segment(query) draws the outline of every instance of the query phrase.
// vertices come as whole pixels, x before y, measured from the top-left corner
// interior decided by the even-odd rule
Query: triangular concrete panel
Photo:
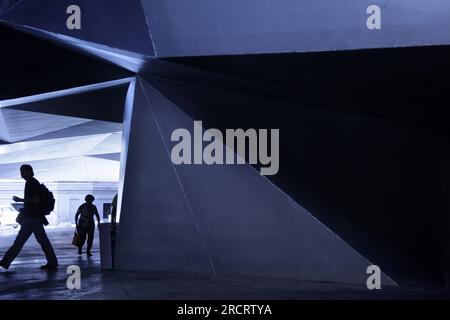
[[[129,83],[125,79],[118,82],[118,85],[114,80],[112,86],[105,85],[106,87],[98,89],[80,88],[75,88],[65,91],[54,93],[55,97],[50,93],[29,97],[14,99],[10,101],[4,101],[3,104],[8,106],[10,104],[14,105],[7,108],[18,110],[30,111],[70,117],[74,117],[113,122],[122,123],[123,119],[123,106],[125,101],[125,97]],[[84,91],[76,94],[77,90]]]
[[[78,137],[66,137],[64,138],[53,139],[43,140],[39,140],[23,141],[15,143],[10,143],[0,146],[0,155],[7,155],[11,154],[15,152],[25,152],[29,149],[36,149],[47,146],[52,145],[63,143],[68,143],[81,139]]]
[[[95,135],[93,136],[57,139],[47,141],[27,142],[19,144],[23,149],[3,154],[0,160],[0,163],[15,163],[40,160],[72,157],[85,155],[93,149],[104,140],[107,135]]]
[[[8,142],[15,142],[27,139],[48,133],[84,123],[90,120],[85,119],[70,117],[51,115],[35,112],[22,111],[6,108],[2,108],[0,111],[4,120],[6,129],[8,133]]]
[[[109,154],[103,154],[87,155],[90,157],[103,159],[108,160],[116,161],[120,161],[120,153],[111,153]]]
[[[109,135],[103,140],[103,141],[98,144],[89,152],[85,155],[98,155],[102,154],[105,155],[118,154],[120,155],[121,150],[122,138],[122,134],[120,133],[113,133]],[[119,158],[116,160],[120,160],[120,156]]]
[[[122,128],[122,124],[110,122],[100,121],[92,120],[94,121],[88,121],[84,123],[60,130],[49,133],[24,140],[24,142],[36,141],[43,140],[48,140],[66,138],[75,137],[79,137],[111,133],[116,133],[121,132]]]
[[[176,254],[161,261],[160,243],[152,234],[157,233],[159,237],[180,237],[171,229],[161,228],[170,216],[172,210],[166,210],[178,203],[181,207],[177,210],[186,211],[186,205],[180,205],[185,201],[216,273],[241,274],[323,281],[324,280],[344,282],[365,283],[367,276],[366,269],[371,263],[363,257],[273,184],[248,165],[188,165],[174,166],[170,160],[171,131],[184,127],[192,132],[193,120],[174,105],[144,80],[138,80],[131,129],[128,144],[132,147],[127,156],[123,202],[117,253],[118,268],[170,270],[169,266],[176,265],[178,270],[189,271],[191,266],[180,265]],[[164,243],[171,253],[178,251],[181,255],[184,249],[173,243]],[[138,240],[146,239],[147,245],[130,250],[125,249]],[[133,179],[133,190],[127,190],[127,179]],[[143,120],[147,129],[135,131]],[[383,282],[393,284],[392,280],[383,274]],[[178,217],[177,223],[187,223],[188,219],[181,222]],[[172,192],[163,192],[167,187]],[[161,174],[165,177],[162,183]]]
[[[120,222],[117,239],[115,267],[119,269],[134,270],[151,270],[182,271],[208,273],[214,273],[214,268],[210,261],[208,251],[204,244],[202,237],[198,231],[183,190],[180,185],[178,177],[170,161],[169,155],[152,112],[141,86],[136,86],[134,93],[134,100],[131,93],[128,97],[123,134],[127,142],[123,147],[122,175],[122,194],[119,190],[120,216]]]

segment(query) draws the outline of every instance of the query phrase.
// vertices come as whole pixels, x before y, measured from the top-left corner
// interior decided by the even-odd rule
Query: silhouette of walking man
[[[29,165],[22,165],[20,169],[21,176],[25,181],[24,199],[14,196],[13,199],[16,202],[24,202],[24,207],[21,211],[18,218],[21,228],[13,244],[0,262],[0,266],[7,269],[20,252],[26,242],[33,233],[37,241],[41,246],[45,254],[47,261],[46,265],[41,266],[41,269],[46,270],[56,269],[58,265],[57,258],[45,231],[44,226],[46,219],[40,204],[41,184],[34,177],[33,168]]]
[[[77,226],[77,230],[81,237],[81,241],[80,245],[78,249],[78,254],[81,255],[82,253],[82,248],[85,242],[87,236],[87,250],[86,252],[87,256],[92,256],[91,250],[93,245],[95,227],[94,216],[95,216],[98,222],[98,225],[100,225],[100,217],[97,208],[93,203],[95,201],[95,197],[89,193],[85,198],[86,202],[79,207],[75,216],[75,222]]]

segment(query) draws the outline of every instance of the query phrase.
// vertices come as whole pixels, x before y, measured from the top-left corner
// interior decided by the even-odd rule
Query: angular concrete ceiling
[[[113,123],[57,116],[54,120],[67,125],[72,121],[73,126],[37,136],[31,139],[16,143],[0,145],[0,180],[12,180],[19,179],[18,170],[21,164],[28,163],[34,166],[36,173],[41,181],[117,181],[119,173],[119,162],[116,155],[120,155],[122,144],[121,125]],[[45,127],[38,126],[37,121],[34,134],[39,135]],[[38,117],[35,113],[18,111],[25,114]],[[56,116],[42,115],[46,117],[54,117]],[[15,109],[7,111],[17,112]],[[48,131],[50,126],[47,124]]]
[[[0,65],[1,74],[0,81],[0,101],[36,95],[51,92],[69,89],[122,79],[133,75],[127,71],[110,63],[101,61],[31,36],[0,23],[0,50],[1,54]]]
[[[26,162],[33,166],[36,175],[41,182],[76,181],[83,181],[90,182],[94,181],[101,182],[117,182],[119,178],[119,162],[82,156],[76,156],[60,159],[49,159],[32,161]],[[21,181],[19,169],[21,164],[13,163],[0,164],[0,181]]]
[[[90,121],[86,119],[67,117],[43,114],[43,113],[23,111],[5,108],[0,108],[1,117],[2,117],[5,123],[0,132],[0,139],[11,143],[27,139],[76,125]]]
[[[9,10],[0,13],[0,19],[5,21],[48,31],[59,34],[72,36],[75,34],[78,39],[104,45],[112,49],[119,49],[151,56],[155,55],[146,19],[139,0],[115,1],[101,1],[79,0],[75,3],[70,0],[27,0],[19,2]],[[69,30],[66,25],[66,20],[69,15],[66,12],[68,7],[75,4],[81,8],[82,20],[82,26],[80,30]]]
[[[450,44],[450,34],[445,31],[450,29],[450,4],[445,0],[407,0],[385,1],[359,0],[332,0],[318,2],[314,0],[286,0],[282,2],[275,0],[230,0],[222,2],[203,0],[192,1],[178,0],[155,1],[151,0],[110,1],[106,4],[100,1],[78,0],[77,5],[81,8],[82,20],[81,30],[69,30],[66,26],[66,9],[74,3],[68,0],[24,0],[17,3],[10,3],[4,6],[11,9],[0,12],[0,20],[20,26],[25,26],[107,46],[112,51],[118,49],[136,53],[149,57],[160,57],[252,54],[261,53],[304,52],[428,45]],[[380,6],[382,19],[381,30],[369,30],[366,24],[368,7],[373,4]]]
[[[121,136],[125,98],[131,78],[129,73],[111,64],[100,61],[30,36],[0,24],[0,30],[2,51],[0,86],[0,180],[19,180],[18,168],[24,163],[32,164],[41,181],[117,181],[119,174],[119,161],[114,161],[121,150]]]
[[[63,116],[76,117],[122,123],[123,119],[123,108],[130,78],[116,80],[84,86],[50,92],[24,97],[0,101],[0,110],[8,108],[18,110],[44,113]]]

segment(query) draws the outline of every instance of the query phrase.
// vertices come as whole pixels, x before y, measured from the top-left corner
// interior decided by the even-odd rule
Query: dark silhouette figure
[[[112,208],[111,213],[111,223],[115,224],[116,223],[117,209],[118,194],[116,194],[113,199],[111,205]]]
[[[18,218],[21,228],[13,244],[0,262],[0,266],[7,269],[20,252],[26,242],[33,233],[37,241],[41,246],[45,254],[47,261],[46,265],[41,266],[42,270],[56,269],[58,265],[58,261],[52,246],[48,238],[43,225],[46,224],[46,220],[40,201],[42,186],[34,177],[33,168],[29,165],[22,165],[20,169],[21,177],[26,181],[23,199],[16,196],[12,197],[15,202],[24,202],[24,207],[20,212]]]
[[[82,248],[85,242],[87,236],[87,256],[92,256],[91,250],[93,244],[95,227],[94,216],[95,215],[99,226],[100,222],[100,217],[97,208],[93,203],[95,199],[94,196],[89,194],[85,198],[85,203],[80,206],[76,214],[75,218],[75,222],[77,226],[77,230],[80,235],[81,239],[81,243],[78,249],[78,254],[81,255],[82,253]]]

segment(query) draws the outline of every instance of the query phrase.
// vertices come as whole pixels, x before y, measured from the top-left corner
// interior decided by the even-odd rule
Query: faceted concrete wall
[[[259,276],[365,283],[367,278],[366,269],[370,263],[283,192],[249,165],[173,165],[170,158],[171,141],[170,136],[174,129],[185,128],[192,131],[193,119],[184,113],[144,80],[137,80],[133,107],[127,110],[126,122],[124,136],[129,135],[127,142],[122,202],[116,257],[117,269],[146,270],[187,271],[226,274],[243,274]],[[393,282],[385,276],[386,283]]]

